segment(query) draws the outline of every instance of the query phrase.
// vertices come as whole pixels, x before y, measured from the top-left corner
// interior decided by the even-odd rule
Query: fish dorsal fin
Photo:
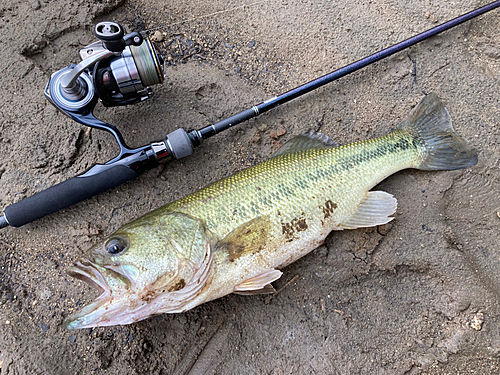
[[[233,292],[237,294],[267,294],[271,293],[275,291],[270,283],[280,278],[283,272],[275,269],[270,269],[252,278],[251,278],[236,286],[235,287]]]
[[[370,191],[358,207],[356,212],[339,226],[339,229],[354,229],[364,227],[369,227],[386,224],[395,218],[389,216],[392,215],[396,212],[397,206],[397,201],[392,194],[381,191]]]
[[[291,139],[286,143],[277,151],[271,156],[274,157],[285,154],[316,148],[331,148],[338,147],[338,144],[326,135],[311,130],[298,135]]]
[[[271,224],[269,218],[266,216],[259,216],[237,227],[219,242],[216,247],[216,252],[226,252],[227,254],[226,261],[233,262],[244,255],[255,254],[263,250],[267,242],[268,235]]]

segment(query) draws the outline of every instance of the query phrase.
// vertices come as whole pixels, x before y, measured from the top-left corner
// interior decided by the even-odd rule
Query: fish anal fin
[[[274,292],[274,289],[270,283],[280,278],[283,272],[275,269],[271,269],[249,279],[234,287],[233,292],[239,294],[255,294],[270,293]]]
[[[345,221],[339,225],[339,229],[353,229],[365,227],[369,227],[386,224],[395,218],[390,216],[396,213],[397,205],[397,201],[392,194],[381,191],[370,191],[358,207],[358,210],[350,217]]]
[[[216,251],[226,252],[227,254],[226,260],[232,262],[245,255],[258,253],[265,248],[271,223],[270,222],[268,216],[260,216],[245,223],[236,228],[219,242],[216,247]]]
[[[298,135],[291,139],[282,146],[279,150],[274,153],[271,157],[275,157],[280,155],[316,148],[329,148],[338,147],[338,144],[326,135],[311,130]]]

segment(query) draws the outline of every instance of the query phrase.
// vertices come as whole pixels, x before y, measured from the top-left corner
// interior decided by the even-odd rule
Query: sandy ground
[[[131,182],[24,227],[0,230],[0,374],[433,374],[496,374],[500,372],[500,235],[500,148],[499,139],[500,13],[496,10],[294,101],[207,141],[193,156],[150,171]],[[236,1],[82,0],[77,2],[32,0],[0,0],[0,209],[82,172],[97,162],[107,162],[117,151],[111,136],[81,127],[54,109],[43,97],[43,88],[51,72],[78,61],[78,49],[93,41],[92,24],[101,20],[117,20],[132,30],[159,29],[159,45],[168,61],[165,84],[155,88],[155,98],[133,108],[101,109],[97,115],[120,127],[129,144],[138,146],[163,137],[177,127],[200,128],[486,3],[485,1],[399,0],[352,1],[250,1],[247,7]],[[306,129],[317,128],[341,144],[386,134],[428,92],[436,92],[446,103],[458,131],[479,149],[479,165],[468,170],[449,172],[401,171],[378,186],[399,198],[398,216],[390,226],[331,234],[325,245],[287,268],[275,287],[284,288],[276,297],[231,295],[181,314],[160,316],[128,326],[68,332],[62,325],[64,318],[93,299],[97,293],[64,272],[89,246],[130,220],[216,180],[268,158],[283,142]]]

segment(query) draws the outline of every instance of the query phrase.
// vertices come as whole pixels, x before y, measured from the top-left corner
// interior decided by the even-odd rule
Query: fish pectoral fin
[[[397,199],[391,194],[381,191],[370,191],[358,207],[358,209],[355,214],[339,225],[339,229],[354,229],[364,227],[369,227],[386,224],[395,218],[390,216],[396,213],[397,205]]]
[[[253,255],[263,250],[267,242],[269,230],[271,226],[270,219],[266,216],[260,216],[243,224],[236,228],[220,241],[216,246],[215,252],[226,252],[227,254],[226,260],[232,262],[244,255]]]
[[[283,272],[275,269],[270,269],[254,277],[249,279],[238,285],[234,287],[233,293],[240,294],[267,294],[272,293],[275,291],[270,283],[280,278]]]
[[[311,130],[298,135],[291,139],[282,146],[279,150],[274,153],[271,157],[275,157],[280,155],[316,148],[331,148],[338,147],[338,144],[326,135]]]

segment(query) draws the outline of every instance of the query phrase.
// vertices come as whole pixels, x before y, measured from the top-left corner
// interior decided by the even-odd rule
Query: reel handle
[[[74,177],[24,199],[5,208],[3,220],[9,225],[14,227],[18,227],[53,213],[61,209],[68,207],[102,192],[117,186],[138,176],[138,173],[124,165],[114,165],[98,173],[88,176],[82,175]]]

